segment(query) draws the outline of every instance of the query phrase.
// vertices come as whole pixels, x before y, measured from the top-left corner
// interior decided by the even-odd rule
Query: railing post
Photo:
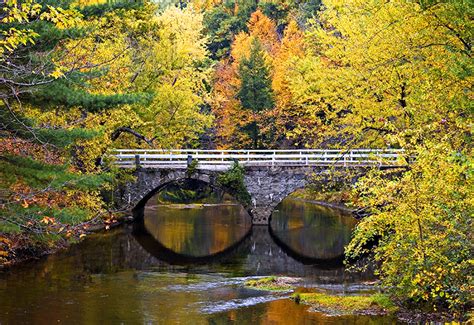
[[[193,159],[192,155],[188,155],[187,158],[187,166],[189,167],[192,163]]]
[[[135,156],[135,165],[138,170],[141,166],[140,165],[140,156],[141,155],[137,154]]]

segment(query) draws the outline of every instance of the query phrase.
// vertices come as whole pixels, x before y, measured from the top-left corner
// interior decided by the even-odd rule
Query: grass
[[[385,294],[375,294],[367,296],[357,295],[359,296],[345,296],[331,295],[319,292],[315,292],[313,293],[296,293],[292,295],[292,299],[299,303],[308,304],[318,311],[319,311],[329,314],[381,314],[394,313],[397,309],[393,302]]]
[[[249,280],[245,282],[245,286],[248,287],[260,290],[273,291],[287,291],[293,289],[292,283],[295,283],[297,280],[293,278],[270,276],[271,277],[260,278],[262,279]]]

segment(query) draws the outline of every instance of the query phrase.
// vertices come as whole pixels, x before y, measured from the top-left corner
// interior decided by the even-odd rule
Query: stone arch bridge
[[[132,210],[143,205],[150,197],[168,184],[184,179],[194,179],[206,182],[212,186],[219,187],[217,180],[218,175],[224,173],[236,162],[245,168],[244,183],[251,197],[251,205],[243,204],[252,217],[253,224],[268,224],[271,213],[282,200],[294,191],[307,185],[311,175],[315,173],[328,175],[335,169],[350,170],[359,169],[359,174],[371,168],[399,168],[405,165],[402,158],[403,151],[394,149],[321,150],[167,150],[139,150],[121,149],[113,151],[114,159],[114,164],[121,168],[134,168],[135,179],[116,191],[115,199],[117,204],[128,207]]]

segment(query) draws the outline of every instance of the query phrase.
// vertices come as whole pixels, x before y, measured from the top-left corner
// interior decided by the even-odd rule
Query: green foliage
[[[263,13],[266,16],[273,20],[279,28],[284,28],[287,24],[289,9],[287,5],[282,3],[276,2],[260,2],[258,7]]]
[[[75,143],[79,140],[85,140],[93,138],[99,135],[100,133],[94,130],[91,130],[79,128],[75,128],[70,130],[62,129],[39,129],[37,133],[38,138],[42,141],[53,145],[59,147],[66,147],[71,145]]]
[[[253,140],[254,149],[259,148],[259,129],[256,117],[257,114],[273,107],[274,103],[269,70],[265,62],[261,45],[258,39],[254,38],[251,45],[250,56],[241,60],[239,67],[239,76],[241,83],[237,97],[240,101],[243,108],[252,111],[254,119],[247,125],[244,130],[248,130]]]
[[[0,173],[5,181],[11,180],[13,182],[21,178],[25,183],[34,188],[38,188],[47,187],[54,190],[69,189],[73,188],[77,190],[81,190],[86,191],[90,189],[96,189],[102,186],[104,183],[112,181],[112,175],[106,173],[96,174],[82,174],[69,171],[67,165],[55,165],[47,164],[37,160],[32,159],[28,157],[12,156],[3,156],[0,162],[2,169]]]
[[[235,35],[242,31],[247,31],[247,27],[246,24],[250,17],[251,13],[255,11],[257,7],[255,1],[249,0],[225,0],[222,4],[207,12],[204,19],[205,30],[209,38],[208,48],[211,54],[211,58],[216,59],[226,58],[230,52],[230,48]],[[239,10],[235,10],[237,6]]]
[[[186,173],[188,177],[190,177],[194,174],[196,173],[198,166],[199,162],[197,161],[199,160],[193,159],[189,165],[188,164]]]
[[[303,2],[295,1],[293,5],[297,6],[297,20],[301,23],[299,24],[305,25],[311,20],[317,18],[322,6],[322,1],[320,0],[308,0]]]
[[[211,203],[218,199],[219,195],[213,189],[210,185],[204,182],[193,179],[186,179],[169,184],[158,193],[158,202],[161,203],[187,204],[194,203]]]
[[[92,94],[87,91],[70,82],[64,82],[60,80],[47,87],[40,87],[32,97],[30,101],[32,104],[44,107],[60,105],[66,107],[78,107],[91,112],[98,112],[106,109],[110,109],[125,104],[143,104],[151,101],[152,95],[148,94],[113,94],[109,95],[103,94]],[[90,76],[84,76],[83,74],[82,78],[87,78]]]
[[[241,203],[248,206],[251,202],[251,198],[248,192],[244,182],[244,177],[245,171],[243,167],[238,164],[238,162],[235,162],[230,169],[225,172],[221,174],[217,177],[217,182],[223,189],[227,191],[237,199]]]
[[[250,56],[241,60],[239,67],[239,75],[241,82],[240,90],[237,95],[243,107],[244,108],[256,113],[272,108],[274,103],[271,85],[271,80],[269,74],[269,70],[265,62],[260,41],[256,38],[252,40]]]
[[[139,1],[108,1],[105,3],[100,3],[82,7],[77,10],[87,17],[100,17],[110,12],[122,10],[122,11],[127,12],[130,10],[143,8],[145,1],[137,0]]]
[[[94,130],[79,128],[73,128],[69,129],[57,128],[52,126],[48,127],[41,127],[37,126],[38,123],[28,117],[20,116],[3,109],[0,112],[0,121],[3,125],[4,131],[15,132],[16,136],[38,143],[46,143],[63,148],[74,144],[76,141],[90,139],[97,136],[100,133]]]

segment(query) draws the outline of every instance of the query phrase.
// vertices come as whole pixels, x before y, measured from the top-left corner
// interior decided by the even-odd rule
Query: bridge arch
[[[261,169],[255,168],[248,168],[245,173],[245,184],[251,197],[251,203],[249,210],[253,218],[253,224],[268,224],[272,213],[280,202],[285,198],[298,189],[306,187],[309,171],[304,168],[298,168],[284,167],[282,168]]]
[[[357,223],[357,219],[352,214],[349,210],[324,204],[314,204],[318,202],[296,199],[283,200],[274,212],[269,223],[269,231],[272,238],[288,255],[305,264],[322,264],[326,265],[331,264],[337,265],[342,262],[344,255],[344,247],[349,243],[352,232]],[[311,243],[311,245],[306,245],[306,239]]]
[[[116,191],[116,202],[134,212],[142,208],[151,197],[171,184],[181,181],[190,180],[195,180],[204,182],[215,188],[220,188],[216,183],[215,174],[204,172],[197,172],[192,175],[188,175],[186,169],[174,170],[166,170],[160,169],[152,170],[146,169],[148,170],[137,170],[135,173],[135,180],[127,183]]]

